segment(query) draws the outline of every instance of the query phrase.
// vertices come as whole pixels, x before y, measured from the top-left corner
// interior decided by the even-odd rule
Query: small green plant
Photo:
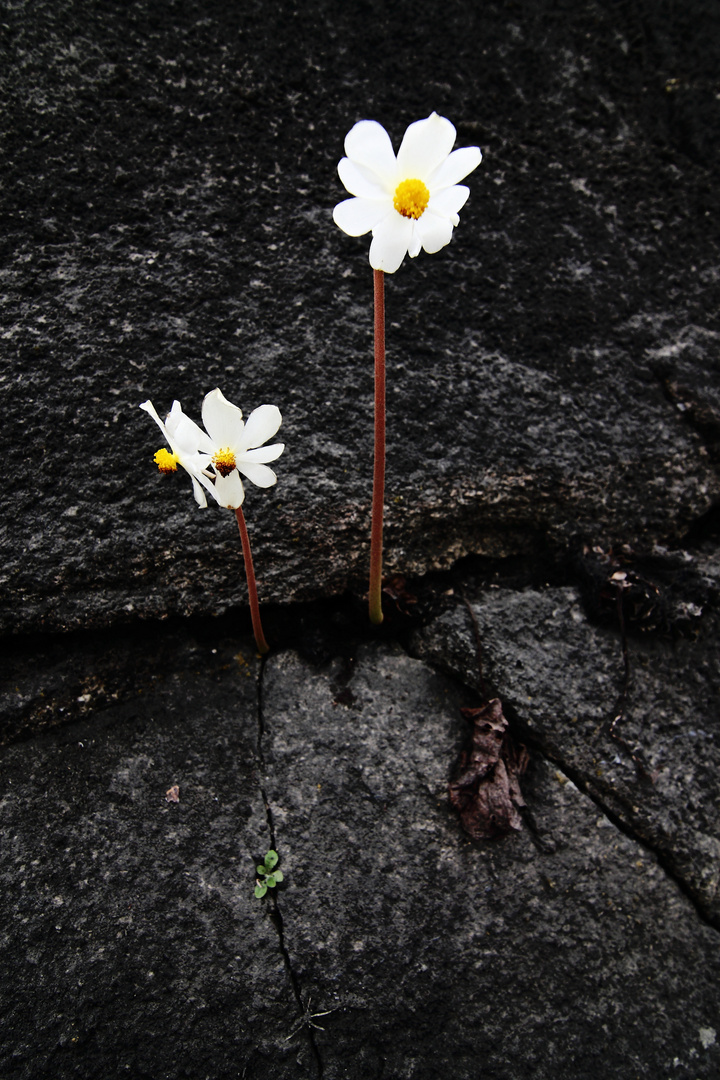
[[[255,888],[255,897],[259,899],[266,895],[268,888],[273,888],[284,879],[282,871],[275,869],[279,860],[277,852],[271,849],[266,854],[264,858],[264,863],[257,866],[256,868],[258,876]]]

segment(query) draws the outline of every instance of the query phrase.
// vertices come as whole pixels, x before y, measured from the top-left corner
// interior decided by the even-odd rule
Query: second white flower
[[[247,422],[243,422],[241,410],[227,400],[219,389],[215,389],[205,397],[202,408],[202,417],[207,433],[198,448],[210,456],[215,473],[214,494],[219,505],[236,510],[244,501],[244,490],[240,473],[257,486],[265,488],[273,486],[277,481],[277,476],[267,463],[276,460],[284,451],[284,444],[278,443],[267,446],[261,445],[276,434],[282,422],[280,410],[274,405],[263,405],[251,412]]]

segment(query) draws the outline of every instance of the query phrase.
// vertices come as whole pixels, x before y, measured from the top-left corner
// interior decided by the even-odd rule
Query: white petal
[[[166,418],[165,423],[168,430],[171,434],[175,431],[182,416],[184,416],[181,404],[178,400],[174,400],[171,409]]]
[[[457,213],[463,207],[469,196],[471,190],[463,185],[456,185],[431,195],[427,210],[432,213],[450,218],[455,226],[458,222]]]
[[[204,472],[211,460],[204,454],[183,455],[177,447],[174,451],[178,457],[179,465],[190,475],[196,499],[201,506],[205,506],[207,502],[199,500],[197,488],[199,484],[214,496],[215,494],[213,483]]]
[[[431,192],[454,185],[463,179],[481,163],[482,155],[479,147],[467,147],[453,151],[434,171],[426,182]]]
[[[151,401],[149,400],[141,403],[139,407],[148,413],[156,422],[163,434],[168,444],[170,444],[170,437],[164,424],[157,413]]]
[[[181,448],[185,453],[193,453],[201,450],[211,455],[214,451],[212,442],[207,434],[183,412],[179,402],[175,401],[166,422],[167,430],[174,444]]]
[[[411,242],[409,246],[408,253],[412,259],[418,256],[422,248],[422,241],[419,232],[416,227],[412,228]],[[417,223],[413,222],[414,227]]]
[[[421,238],[424,250],[430,254],[435,253],[450,242],[453,230],[453,224],[448,218],[438,216],[426,211],[416,223],[417,230]]]
[[[371,170],[378,178],[379,182],[387,186],[392,184],[396,169],[396,159],[389,136],[383,127],[375,121],[360,121],[351,129],[345,140],[345,150],[347,157],[357,164]]]
[[[172,428],[177,428],[179,417],[184,416],[179,402],[175,400],[167,420],[167,424],[162,422],[151,401],[148,400],[140,405],[156,422],[169,446],[180,462],[189,472],[198,471],[193,467],[192,460],[197,451],[195,446],[187,446],[183,443],[179,442]],[[190,419],[186,418],[190,424]]]
[[[282,422],[282,416],[279,409],[273,405],[262,405],[253,411],[248,418],[243,435],[242,440],[237,447],[238,452],[242,453],[250,447],[258,447],[276,434]]]
[[[243,455],[243,460],[251,462],[267,463],[275,460],[280,457],[284,450],[285,444],[276,443],[271,445],[245,451]]]
[[[205,493],[200,485],[197,478],[193,475],[191,475],[194,496],[200,508],[207,508],[207,501]]]
[[[226,400],[220,390],[217,388],[206,396],[203,402],[202,411],[203,422],[215,448],[233,448],[241,443],[244,429],[241,410]]]
[[[389,193],[370,171],[362,168],[345,156],[338,164],[338,174],[344,186],[350,194],[363,198],[374,199],[382,198]]]
[[[416,178],[426,181],[450,153],[455,140],[456,130],[449,120],[432,113],[427,119],[415,122],[408,127],[399,150],[397,160],[398,175],[402,178]]]
[[[386,215],[391,204],[390,200],[386,197],[383,201],[358,198],[348,199],[335,206],[333,213],[333,219],[340,229],[352,236],[359,236],[368,232]]]
[[[248,461],[245,459],[238,461],[238,469],[253,483],[257,486],[263,488],[267,488],[277,483],[277,476],[268,466]]]
[[[160,419],[152,403],[148,400],[140,405],[157,423],[181,466],[191,477],[195,497],[200,507],[207,507],[207,501],[200,484],[214,494],[213,486],[210,480],[203,475],[203,470],[208,466],[210,459],[207,455],[185,449],[172,438],[164,423]],[[178,402],[174,402],[172,414],[176,420],[181,408]]]
[[[373,231],[373,238],[370,249],[369,258],[371,266],[375,269],[382,270],[387,273],[394,273],[399,267],[412,242],[413,228],[413,219],[406,218],[393,210],[376,227]]]
[[[217,476],[215,481],[214,490],[214,495],[219,505],[231,509],[236,509],[243,504],[245,494],[241,479],[236,469],[234,469],[227,477]]]

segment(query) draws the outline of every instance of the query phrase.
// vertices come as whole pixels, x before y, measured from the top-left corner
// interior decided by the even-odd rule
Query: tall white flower
[[[161,420],[150,399],[140,405],[157,423],[171,449],[169,453],[164,447],[155,454],[154,459],[160,471],[164,473],[176,471],[178,464],[187,471],[191,478],[196,501],[202,509],[208,505],[203,487],[216,498],[215,489],[207,471],[211,461],[211,453],[201,451],[201,444],[206,444],[207,436],[197,425],[184,414],[179,401],[175,400],[165,422]]]
[[[453,229],[459,222],[458,212],[469,197],[469,188],[458,183],[481,163],[481,149],[473,146],[452,151],[457,131],[450,121],[433,112],[429,117],[411,124],[406,131],[396,159],[388,132],[376,121],[359,121],[349,132],[345,141],[346,156],[339,161],[338,170],[341,181],[353,197],[338,204],[332,213],[336,224],[349,235],[359,236],[373,230],[369,259],[372,269],[393,273],[399,268],[406,253],[415,258],[423,247],[427,253],[435,253],[450,242]]]
[[[240,473],[257,486],[264,488],[272,486],[277,482],[277,475],[266,464],[280,457],[284,449],[284,444],[278,443],[267,446],[261,445],[277,433],[282,421],[280,410],[274,405],[263,405],[253,411],[244,424],[241,410],[226,399],[218,388],[205,397],[202,408],[202,417],[207,433],[198,448],[208,454],[216,474],[213,493],[219,505],[233,509],[239,508],[244,500],[244,490]]]

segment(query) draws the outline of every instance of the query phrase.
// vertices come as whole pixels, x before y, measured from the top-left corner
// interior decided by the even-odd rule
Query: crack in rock
[[[323,1079],[323,1071],[321,1055],[314,1036],[313,1025],[309,1016],[309,1002],[303,1002],[298,978],[294,970],[285,939],[283,919],[276,888],[266,894],[270,904],[270,918],[277,933],[279,946],[296,1003],[301,1014],[287,1041],[305,1027],[308,1041],[317,1070],[319,1080]],[[267,659],[264,655],[260,660],[257,679],[257,712],[258,720],[257,755],[261,771],[265,774],[266,766],[263,745],[264,727],[263,704],[263,680]],[[278,843],[271,805],[267,795],[263,781],[260,782],[260,789],[266,813],[271,848],[278,851]]]
[[[718,882],[720,844],[715,828],[720,766],[716,690],[720,674],[715,645],[718,636],[717,613],[710,609],[693,641],[636,636],[632,640],[632,675],[623,718],[623,736],[628,743],[642,745],[657,782],[651,783],[639,773],[633,760],[618,747],[611,734],[612,704],[624,683],[621,643],[618,633],[589,623],[573,587],[513,592],[503,589],[476,593],[471,602],[481,630],[485,679],[502,698],[516,734],[563,768],[621,828],[656,852],[668,871],[692,895],[704,917],[713,927],[720,925]],[[466,611],[452,609],[413,636],[410,650],[480,691],[476,649]]]

